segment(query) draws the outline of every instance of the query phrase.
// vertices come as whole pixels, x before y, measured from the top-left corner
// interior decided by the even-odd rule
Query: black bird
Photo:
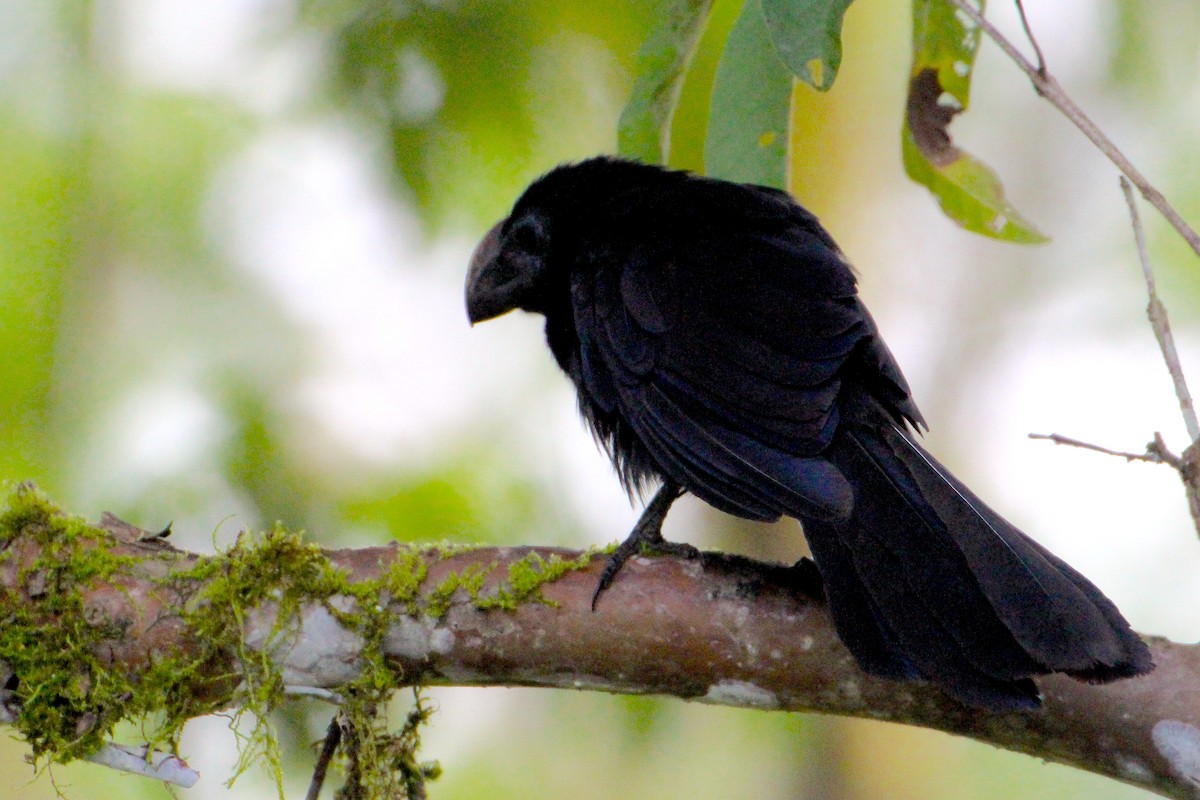
[[[802,523],[839,634],[865,672],[897,680],[926,679],[966,705],[993,710],[1033,709],[1041,703],[1031,676],[1059,672],[1093,683],[1145,674],[1153,668],[1149,650],[1114,606],[1092,583],[990,509],[918,444],[913,434],[925,425],[903,376],[856,291],[856,276],[833,240],[813,216],[784,192],[604,157],[558,167],[528,186],[509,216],[488,232],[471,258],[465,301],[472,324],[518,308],[545,315],[548,347],[577,389],[580,411],[631,493],[662,483],[637,525],[609,562],[596,596],[640,545],[692,554],[694,547],[663,542],[659,528],[672,502],[685,491],[730,514],[756,521],[793,516]]]

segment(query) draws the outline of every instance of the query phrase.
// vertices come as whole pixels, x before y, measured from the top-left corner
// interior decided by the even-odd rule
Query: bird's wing
[[[848,363],[871,369],[870,379],[898,397],[898,416],[911,417],[906,386],[856,294],[853,273],[817,221],[793,205],[790,218],[742,221],[652,240],[622,246],[623,237],[608,237],[588,249],[589,263],[572,274],[572,305],[580,341],[583,388],[600,409],[619,412],[668,475],[712,505],[743,517],[773,519],[782,514],[823,519],[845,518],[854,499],[843,475],[822,456],[839,424],[838,397]]]

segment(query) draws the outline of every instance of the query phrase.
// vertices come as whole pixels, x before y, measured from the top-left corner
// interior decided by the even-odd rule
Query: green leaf
[[[842,48],[840,39],[843,17],[852,0],[761,0],[762,11],[776,52],[793,73],[816,89],[826,92],[833,83],[841,63]]]
[[[909,178],[930,188],[947,216],[972,232],[1016,243],[1041,243],[1048,239],[1007,201],[1000,180],[988,166],[955,146],[947,130],[951,120],[969,106],[970,83],[981,32],[965,15],[960,15],[948,0],[914,0],[913,60],[902,140],[903,161]],[[982,11],[985,0],[977,0]]]
[[[685,73],[703,31],[713,0],[666,0],[655,25],[639,52],[636,78],[630,98],[621,115],[618,128],[618,151],[620,155],[655,164],[666,163],[669,147],[671,118],[678,100]]]
[[[786,190],[788,129],[792,79],[784,64],[775,56],[761,7],[756,0],[747,0],[729,35],[714,79],[710,116],[704,154],[706,174],[724,179],[766,185]]]

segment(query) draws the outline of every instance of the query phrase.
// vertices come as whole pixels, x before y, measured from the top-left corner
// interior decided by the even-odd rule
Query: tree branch
[[[1046,72],[1038,49],[1039,65],[1034,65],[968,0],[948,0],[961,12],[981,28],[1030,79],[1036,91],[1058,109],[1134,184],[1145,199],[1164,216],[1196,253],[1200,256],[1200,237],[1165,198],[1106,135],[1065,92],[1055,78]],[[1023,7],[1020,14],[1024,21]]]
[[[1136,247],[1148,293],[1147,315],[1171,377],[1188,434],[1192,442],[1200,441],[1200,427],[1190,392],[1188,388],[1171,329],[1166,308],[1159,298],[1142,226],[1135,199],[1128,180],[1122,176],[1120,184],[1129,209]]]
[[[1147,677],[1094,687],[1056,675],[1040,681],[1046,707],[1035,713],[989,714],[962,707],[929,685],[894,683],[864,675],[836,636],[823,602],[803,594],[803,571],[709,552],[699,560],[634,557],[592,612],[589,602],[605,559],[596,557],[544,584],[516,584],[520,565],[562,563],[581,554],[554,548],[482,548],[453,553],[393,546],[318,552],[320,563],[349,578],[351,587],[419,565],[413,595],[388,603],[382,653],[406,685],[531,686],[666,695],[712,704],[857,716],[934,728],[1102,774],[1172,797],[1196,797],[1200,771],[1200,647],[1151,639],[1157,670]],[[92,582],[84,591],[87,624],[104,624],[103,655],[112,668],[138,675],[156,660],[199,647],[196,633],[181,623],[181,606],[195,605],[203,586],[182,593],[172,574],[190,573],[198,557],[145,540],[136,529],[108,518],[104,530],[88,529],[117,559],[130,559],[120,576]],[[280,602],[264,602],[245,610],[242,659],[270,658],[283,683],[341,691],[363,670],[364,637],[348,623],[356,602],[346,595],[300,604],[286,620],[280,620]],[[33,605],[44,588],[26,566],[45,556],[44,531],[20,529],[5,541],[0,589]],[[235,652],[228,652],[229,663],[212,663],[204,710],[236,702],[234,682],[211,679],[241,673]],[[288,577],[263,576],[269,598],[292,596]],[[522,596],[506,610],[496,598]]]
[[[1135,453],[1124,451],[1119,451],[1055,433],[1047,434],[1032,433],[1027,435],[1029,439],[1048,440],[1056,444],[1084,449],[1122,458],[1128,462],[1139,461],[1157,464],[1167,464],[1177,469],[1182,467],[1182,460],[1168,450],[1160,434],[1156,431],[1154,440],[1149,443],[1144,453]]]

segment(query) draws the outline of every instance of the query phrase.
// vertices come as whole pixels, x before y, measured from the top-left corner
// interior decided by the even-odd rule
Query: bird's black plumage
[[[1039,701],[1031,676],[1059,671],[1097,683],[1140,674],[1153,668],[1148,650],[1109,600],[1091,583],[991,510],[919,445],[912,431],[924,425],[906,382],[857,293],[853,270],[816,218],[778,190],[720,181],[608,157],[558,167],[531,185],[475,252],[467,282],[468,315],[474,323],[518,308],[546,315],[546,337],[555,359],[577,387],[580,410],[631,491],[659,481],[686,490],[725,512],[758,521],[790,516],[801,519],[839,634],[865,671],[895,679],[929,679],[966,704],[998,710],[1036,707]],[[657,505],[663,514],[674,493]]]

